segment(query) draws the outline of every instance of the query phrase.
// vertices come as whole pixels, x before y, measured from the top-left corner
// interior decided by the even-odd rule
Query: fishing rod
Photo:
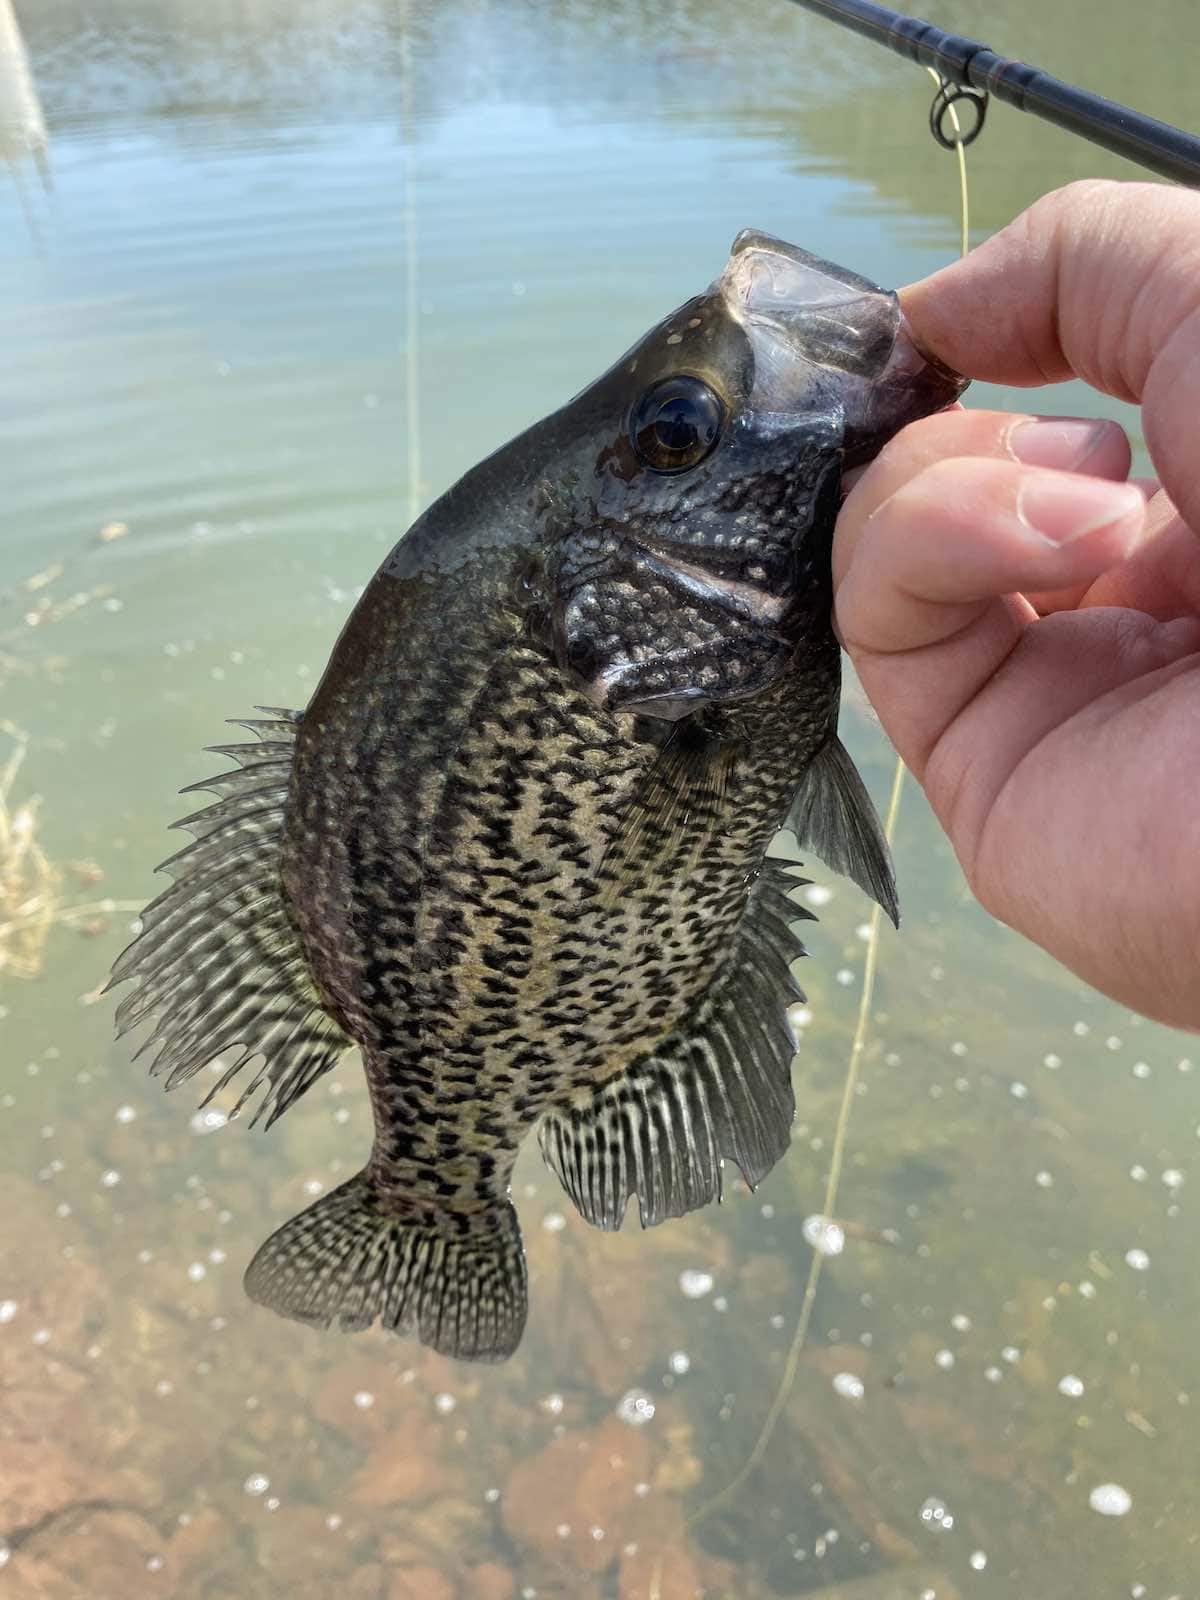
[[[981,42],[945,31],[925,21],[867,0],[792,0],[809,11],[884,45],[898,55],[933,69],[945,80],[930,114],[930,127],[939,143],[951,148],[960,136],[945,133],[942,121],[950,105],[965,101],[973,106],[975,122],[961,133],[962,143],[969,143],[982,128],[989,95],[1029,112],[1181,184],[1200,187],[1200,137],[1061,80],[1035,67],[999,55]]]

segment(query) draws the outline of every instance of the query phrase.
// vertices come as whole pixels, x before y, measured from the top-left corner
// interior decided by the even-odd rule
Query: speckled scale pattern
[[[519,1141],[548,1106],[621,1073],[682,1021],[726,959],[768,841],[781,822],[809,750],[826,737],[837,683],[799,716],[790,683],[728,718],[739,751],[717,815],[691,815],[674,875],[664,860],[625,882],[615,903],[603,893],[609,845],[659,752],[632,736],[631,720],[602,713],[542,653],[521,641],[519,616],[481,595],[477,568],[471,584],[418,594],[385,577],[367,601],[371,657],[390,665],[366,695],[336,685],[311,709],[300,732],[283,853],[283,878],[316,981],[347,1032],[362,1043],[378,1133],[369,1171],[400,1213],[431,1226],[465,1228],[504,1196]],[[703,871],[691,870],[701,829]],[[786,998],[786,966],[780,970],[779,1008]]]

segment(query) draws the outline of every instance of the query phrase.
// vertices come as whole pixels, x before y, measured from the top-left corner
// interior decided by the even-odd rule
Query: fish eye
[[[682,375],[658,381],[645,391],[632,408],[629,429],[636,453],[644,465],[659,473],[677,473],[696,466],[710,454],[717,444],[725,420],[726,408],[719,395],[704,381],[694,376]]]

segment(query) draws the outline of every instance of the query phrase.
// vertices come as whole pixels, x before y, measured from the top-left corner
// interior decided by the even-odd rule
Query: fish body
[[[300,1321],[354,1328],[381,1321],[456,1356],[501,1359],[517,1345],[527,1312],[523,1252],[508,1187],[520,1142],[537,1124],[543,1152],[584,1217],[615,1229],[633,1195],[647,1225],[719,1197],[725,1157],[756,1183],[785,1150],[793,1106],[785,1009],[799,880],[766,852],[783,824],[897,912],[890,863],[874,812],[837,737],[840,659],[831,624],[830,545],[843,465],[868,458],[903,423],[951,401],[963,384],[912,349],[892,295],[766,235],[742,234],[718,283],[676,311],[582,394],[469,472],[416,522],[364,591],[308,708],[251,724],[259,743],[225,748],[240,768],[217,781],[219,803],[185,821],[198,838],[167,866],[178,876],[114,971],[139,982],[118,1013],[122,1028],[155,1016],[156,1065],[172,1085],[237,1045],[223,1083],[255,1056],[274,1118],[353,1043],[362,1051],[376,1134],[365,1170],[282,1227],[259,1251],[246,1274],[251,1296]]]

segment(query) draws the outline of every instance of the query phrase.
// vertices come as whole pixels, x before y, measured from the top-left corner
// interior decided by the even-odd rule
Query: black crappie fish
[[[221,1087],[254,1058],[272,1122],[354,1043],[362,1049],[376,1136],[365,1170],[280,1228],[258,1251],[245,1277],[251,1297],[305,1323],[361,1328],[377,1320],[453,1356],[501,1359],[516,1347],[526,1318],[525,1258],[508,1186],[519,1143],[536,1123],[544,1156],[588,1221],[616,1229],[633,1194],[648,1225],[718,1198],[726,1157],[756,1184],[786,1149],[793,1110],[786,1004],[799,879],[765,851],[781,826],[897,913],[890,857],[868,797],[837,736],[839,652],[831,627],[830,544],[843,466],[868,459],[902,424],[949,404],[965,385],[912,347],[893,294],[764,234],[741,233],[719,281],[669,317],[574,400],[475,467],[417,520],[362,594],[308,708],[247,723],[260,742],[215,747],[238,767],[201,785],[221,798],[182,822],[196,838],[166,865],[176,882],[151,905],[113,977],[138,982],[117,1012],[121,1031],[153,1017],[153,1069],[172,1087],[227,1054]]]

